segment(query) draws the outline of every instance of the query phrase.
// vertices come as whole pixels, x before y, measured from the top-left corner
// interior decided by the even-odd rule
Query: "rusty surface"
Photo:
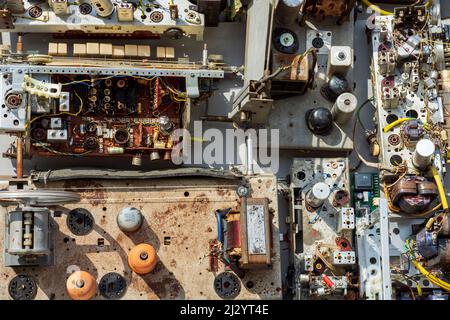
[[[46,187],[77,191],[81,194],[82,200],[78,203],[55,208],[64,212],[61,216],[54,219],[58,227],[56,234],[56,265],[50,267],[0,268],[0,299],[9,299],[7,284],[17,274],[25,274],[33,276],[37,281],[39,288],[36,299],[69,299],[65,289],[66,280],[72,271],[79,268],[92,274],[98,282],[105,273],[114,272],[122,274],[127,281],[128,289],[123,299],[219,299],[213,288],[214,273],[210,271],[210,241],[216,237],[216,220],[214,214],[215,210],[232,207],[238,208],[238,199],[235,192],[235,186],[231,181],[206,179],[168,179],[164,180],[139,181],[85,180],[49,183]],[[278,223],[276,181],[273,177],[251,179],[253,197],[267,197],[271,200],[270,207],[276,210],[272,220],[273,254],[273,268],[268,270],[249,270],[242,282],[242,290],[237,299],[281,299],[280,249],[278,239]],[[148,275],[140,276],[132,273],[127,264],[127,254],[132,247],[144,241],[154,246],[160,259],[154,271]],[[66,223],[66,215],[70,210],[79,207],[89,210],[95,218],[94,230],[86,236],[74,236],[69,230]],[[133,234],[126,234],[120,231],[116,223],[116,214],[127,205],[141,210],[145,218],[143,225],[139,231]],[[218,261],[218,273],[225,270],[224,265]],[[255,285],[250,289],[245,288],[249,280]],[[0,219],[0,230],[4,230],[4,219]],[[104,240],[104,246],[97,245],[99,238]],[[94,299],[105,299],[97,293]],[[3,253],[3,242],[0,242],[0,249]]]

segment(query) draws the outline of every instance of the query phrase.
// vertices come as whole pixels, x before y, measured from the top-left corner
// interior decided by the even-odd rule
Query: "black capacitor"
[[[349,84],[347,80],[343,77],[341,76],[333,75],[329,80],[327,84],[324,85],[321,89],[321,94],[328,100],[334,103],[338,97],[339,96],[343,93],[348,92],[350,92]]]
[[[330,133],[332,129],[333,125],[333,118],[330,110],[326,108],[322,107],[317,107],[319,108],[314,108],[307,111],[306,116],[306,121],[308,129],[315,134],[320,135],[326,135]]]

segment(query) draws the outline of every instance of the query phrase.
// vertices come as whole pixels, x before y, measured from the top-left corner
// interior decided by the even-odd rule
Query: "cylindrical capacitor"
[[[141,166],[142,164],[142,159],[141,154],[137,154],[133,156],[132,161],[132,165],[135,166]]]
[[[111,0],[91,0],[92,4],[95,9],[98,16],[103,17],[108,17],[112,14],[114,10],[114,6]]]
[[[117,223],[120,229],[125,232],[134,232],[138,230],[141,226],[143,222],[143,217],[141,212],[139,209],[132,207],[126,207],[121,210],[117,216]]]
[[[433,142],[431,140],[427,139],[422,139],[416,144],[416,148],[413,157],[412,161],[413,165],[419,169],[423,170],[428,168],[431,164],[432,162],[432,158],[435,151],[435,146]]]
[[[9,237],[8,252],[11,254],[15,254],[23,252],[23,211],[14,211],[7,215],[8,219]]]
[[[357,99],[355,95],[351,93],[343,93],[338,97],[331,110],[333,117],[334,122],[339,124],[343,124],[350,120],[357,106]]]
[[[107,147],[107,149],[106,149],[108,154],[123,154],[124,152],[124,148],[120,147]]]
[[[294,24],[298,17],[300,12],[300,8],[303,2],[303,0],[280,0],[278,3],[276,10],[276,18],[279,23],[283,25],[288,26]]]
[[[154,151],[150,153],[150,160],[152,161],[156,160],[160,160],[160,157],[159,152],[155,151]]]
[[[315,208],[320,207],[329,196],[330,194],[330,189],[328,185],[326,183],[322,182],[318,182],[312,187],[306,195],[306,201],[311,207]]]

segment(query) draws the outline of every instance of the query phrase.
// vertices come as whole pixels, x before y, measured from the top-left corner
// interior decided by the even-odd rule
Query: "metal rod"
[[[23,178],[23,142],[21,137],[19,135],[16,139],[16,150],[17,148],[16,157],[16,170],[17,178]]]
[[[203,121],[220,122],[233,122],[233,120],[225,116],[203,116],[199,118]]]

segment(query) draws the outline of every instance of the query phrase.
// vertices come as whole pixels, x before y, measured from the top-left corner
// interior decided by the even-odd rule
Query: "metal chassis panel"
[[[36,4],[25,1],[25,13],[20,15],[13,14],[14,24],[14,29],[0,29],[1,32],[11,32],[62,33],[66,31],[82,31],[87,33],[130,34],[136,31],[145,31],[158,34],[164,33],[167,29],[176,28],[180,29],[187,34],[196,36],[197,40],[203,40],[204,24],[204,15],[190,9],[192,4],[185,0],[174,0],[175,4],[179,6],[179,18],[176,22],[170,18],[169,9],[163,7],[162,10],[155,9],[163,14],[163,20],[157,23],[151,22],[147,13],[147,19],[141,19],[141,11],[137,9],[134,12],[134,18],[133,22],[119,22],[116,13],[116,8],[110,17],[103,18],[96,15],[94,7],[91,14],[84,15],[79,13],[78,5],[69,5],[69,14],[65,15],[56,15],[46,3],[40,5],[43,10],[42,18],[47,14],[47,21],[41,21],[38,19],[32,19],[28,14],[28,9]],[[201,22],[195,24],[185,21],[189,12],[195,12]]]
[[[41,66],[19,65],[9,65],[7,66],[0,66],[0,72],[4,73],[9,72],[13,72],[13,85],[16,84],[18,91],[23,80],[23,76],[26,74],[38,74],[42,73],[47,74],[88,74],[95,75],[118,76],[126,75],[145,76],[176,77],[184,77],[186,80],[186,85],[187,93],[190,98],[194,98],[199,97],[199,93],[198,82],[199,78],[224,78],[224,72],[220,70],[210,70],[202,69],[198,70],[160,69],[134,68],[126,69],[115,67],[108,68],[100,67],[84,67],[62,66]]]

